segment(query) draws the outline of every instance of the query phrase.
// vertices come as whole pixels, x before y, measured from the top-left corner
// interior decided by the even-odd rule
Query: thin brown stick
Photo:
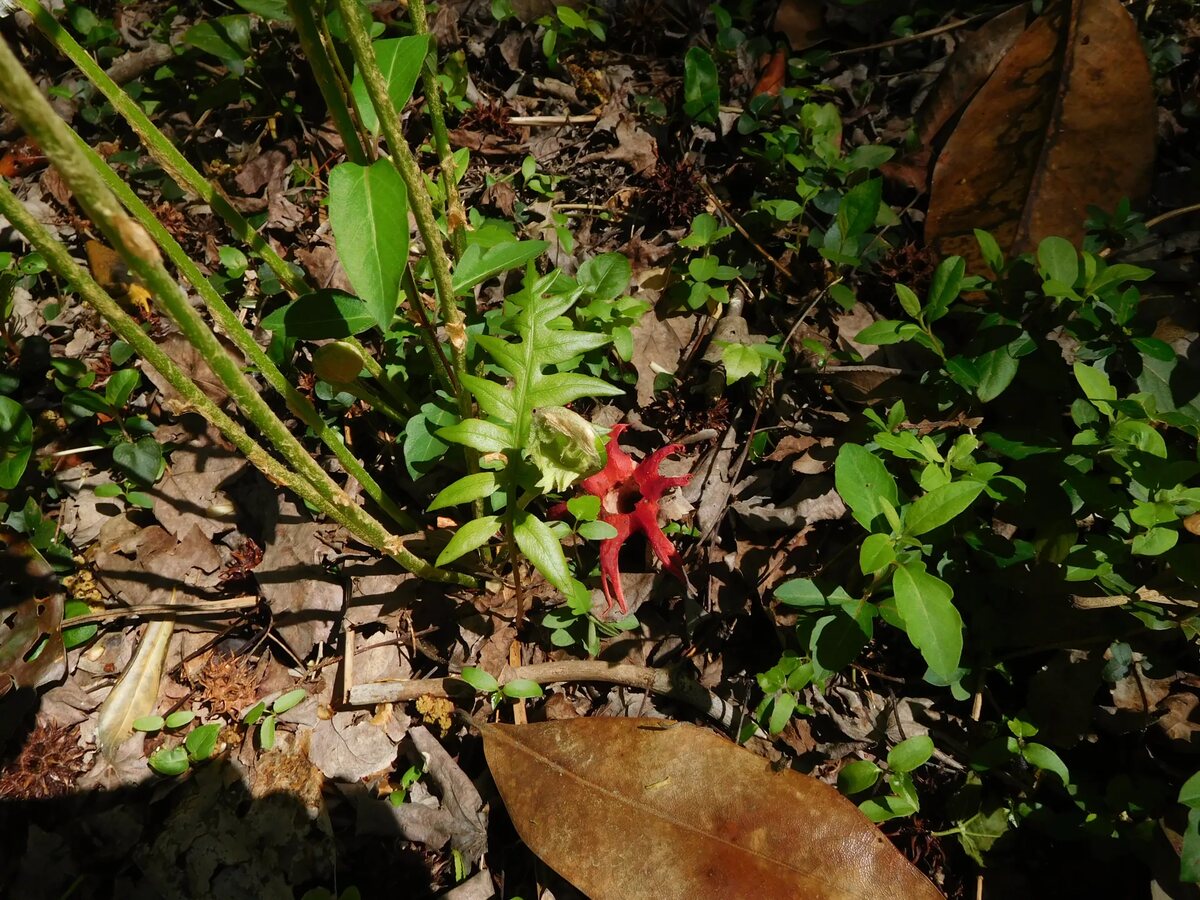
[[[711,186],[705,178],[700,178],[700,185],[710,199],[729,222],[776,270],[791,282],[797,282],[796,278],[790,270],[753,238],[715,193]]]
[[[135,607],[109,609],[63,620],[63,626],[71,628],[84,624],[95,623],[124,618],[136,618],[169,615],[173,617],[194,615],[199,616],[217,616],[256,606],[259,601],[256,596],[248,595],[242,597],[191,604],[146,604]]]
[[[508,671],[506,680],[525,679],[541,684],[569,682],[600,682],[645,690],[683,702],[713,719],[731,732],[748,716],[734,704],[714,695],[689,676],[677,670],[650,668],[627,664],[614,665],[598,660],[568,660],[517,667]],[[455,689],[467,690],[457,678],[429,678],[366,683],[357,685],[349,692],[349,706],[369,706],[381,703],[410,701],[422,696],[450,697]]]
[[[873,44],[856,47],[834,52],[830,56],[835,58],[842,56],[899,46],[933,37],[956,30],[984,18],[992,18],[992,14],[982,13],[962,20],[959,20],[918,33]]]
[[[571,115],[550,115],[514,116],[507,118],[507,124],[517,126],[550,126],[584,124],[592,124],[599,120],[599,115]]]
[[[1145,228],[1150,229],[1170,220],[1182,216],[1200,212],[1200,203],[1196,203],[1166,212],[1150,219],[1145,222]]]

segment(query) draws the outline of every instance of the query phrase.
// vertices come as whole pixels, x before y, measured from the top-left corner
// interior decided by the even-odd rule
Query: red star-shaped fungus
[[[629,426],[619,424],[612,427],[606,446],[607,462],[603,470],[581,481],[582,490],[601,499],[600,519],[616,528],[616,535],[601,542],[599,554],[602,588],[610,610],[615,599],[622,612],[628,611],[623,591],[618,563],[619,549],[632,534],[639,532],[644,534],[655,554],[667,570],[688,585],[679,554],[658,524],[659,503],[664,493],[670,488],[687,484],[692,475],[664,476],[658,470],[664,458],[681,449],[679,444],[665,445],[637,464],[618,446],[619,435]]]

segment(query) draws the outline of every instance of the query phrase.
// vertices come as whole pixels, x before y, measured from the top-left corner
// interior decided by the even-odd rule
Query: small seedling
[[[543,691],[540,685],[530,679],[514,679],[502,685],[490,674],[477,667],[464,667],[459,677],[478,692],[487,694],[492,705],[497,707],[505,700],[524,699],[543,696]]]
[[[307,692],[300,687],[278,697],[271,703],[269,713],[266,701],[257,702],[243,717],[243,724],[252,727],[258,725],[260,747],[264,750],[270,750],[275,746],[277,717],[293,708],[305,699]]]

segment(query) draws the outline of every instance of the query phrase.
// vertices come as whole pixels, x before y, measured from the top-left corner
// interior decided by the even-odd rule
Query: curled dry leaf
[[[151,621],[146,627],[134,657],[116,685],[100,707],[96,725],[96,742],[103,755],[111,761],[116,759],[118,750],[123,742],[132,735],[134,721],[153,712],[157,702],[159,687],[168,648],[175,624],[173,619]]]
[[[702,728],[659,719],[588,718],[520,726],[487,725],[482,728],[487,762],[520,837],[541,859],[594,900],[676,897],[743,897],[845,900],[886,897],[892,900],[937,900],[942,896],[849,801],[823,782],[790,770],[774,771],[766,760]]]
[[[1110,210],[1122,197],[1138,198],[1148,191],[1153,165],[1156,113],[1149,66],[1133,21],[1118,0],[1057,0],[1021,35],[968,107],[935,166],[925,239],[939,255],[964,255],[970,271],[980,273],[985,269],[972,230],[990,230],[1004,250],[1013,254],[1030,251],[1046,236],[1057,235],[1079,242],[1089,204]]]

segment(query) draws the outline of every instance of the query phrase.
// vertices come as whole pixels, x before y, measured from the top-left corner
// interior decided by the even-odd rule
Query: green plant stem
[[[303,484],[302,498],[315,494],[321,502],[315,504],[365,542],[390,555],[411,571],[436,580],[473,582],[469,577],[436,569],[407,550],[402,541],[351,500],[313,460],[283,422],[279,420],[194,309],[163,265],[159,250],[144,228],[126,213],[64,121],[57,116],[7,44],[0,39],[0,83],[5,87],[3,102],[26,132],[35,140],[69,186],[80,205],[133,272],[163,306],[189,342],[203,356],[241,409],[300,476],[283,469],[286,478],[277,480],[294,488]],[[79,282],[80,271],[63,248],[38,226],[40,242],[58,250],[58,265],[66,279]],[[138,339],[127,329],[120,336],[140,353],[153,347],[156,360],[170,362],[134,324]],[[271,458],[247,445],[247,456],[256,466]],[[21,205],[5,186],[7,206]],[[27,214],[20,216],[26,227],[37,224]],[[276,461],[268,474],[274,476],[281,469]],[[33,242],[36,233],[22,229]],[[17,216],[8,218],[19,227]]]
[[[333,385],[339,390],[344,391],[367,404],[373,409],[387,416],[402,426],[407,423],[408,416],[394,407],[360,380],[348,383]]]
[[[312,0],[287,0],[288,8],[302,49],[307,59],[333,122],[343,142],[349,160],[359,165],[367,165],[369,161],[347,101],[327,53],[313,14]]]
[[[363,364],[368,373],[384,390],[395,402],[399,407],[413,414],[419,411],[419,404],[393,379],[387,375],[384,369],[369,350],[354,336],[343,339],[358,351],[363,360]]]
[[[288,405],[313,432],[335,455],[349,474],[363,487],[364,492],[402,528],[413,532],[420,527],[415,520],[396,505],[348,448],[338,433],[326,423],[309,400],[292,385],[239,321],[234,313],[184,250],[144,203],[96,152],[75,135],[77,144],[126,208],[149,233],[187,280],[194,286],[212,317],[247,360],[256,367],[270,386],[285,399]]]
[[[422,78],[432,131],[441,169],[444,195],[446,199],[446,217],[452,245],[456,259],[461,257],[466,245],[466,216],[457,187],[457,173],[445,120],[441,89],[436,72],[437,52],[436,42],[429,29],[425,0],[409,0],[408,9],[416,33],[428,35],[430,40],[430,53],[422,70]]]
[[[334,0],[343,17],[351,51],[377,114],[392,154],[392,161],[407,186],[410,207],[425,245],[451,350],[452,365],[455,375],[456,399],[463,418],[470,416],[472,409],[471,399],[460,377],[467,372],[466,357],[467,336],[465,321],[453,291],[450,263],[432,208],[432,203],[424,182],[424,178],[401,131],[399,116],[389,98],[385,79],[379,68],[364,19],[368,15],[355,0]]]
[[[155,126],[132,98],[117,85],[80,45],[37,0],[15,0],[22,10],[28,13],[36,26],[59,51],[68,57],[112,105],[137,135],[152,157],[180,187],[190,191],[206,203],[223,218],[233,233],[267,264],[285,288],[294,295],[306,294],[310,289],[301,275],[275,252],[264,239],[229,202],[220,191],[189,163],[164,134]]]

